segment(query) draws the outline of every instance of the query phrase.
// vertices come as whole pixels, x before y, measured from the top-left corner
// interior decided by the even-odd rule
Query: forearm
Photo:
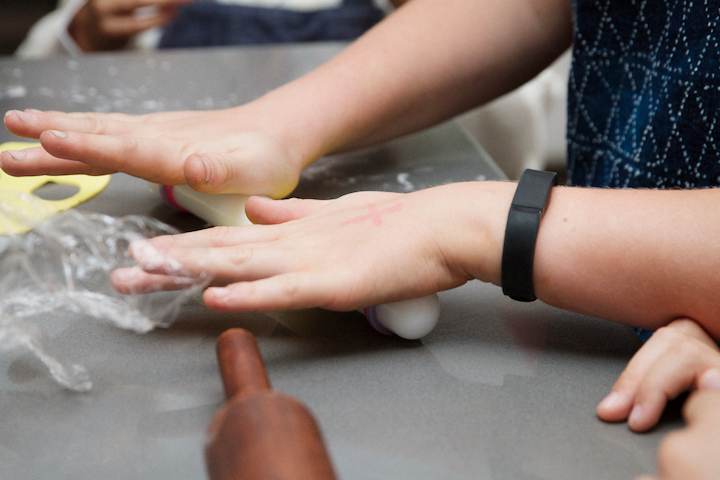
[[[264,116],[274,122],[271,127],[307,164],[326,154],[366,146],[427,127],[496,97],[529,80],[568,46],[571,39],[571,23],[569,2],[562,0],[540,2],[536,9],[532,0],[413,0],[394,13],[326,64],[300,79],[270,93],[257,101]]]
[[[720,189],[674,191],[555,188],[547,211],[541,225],[535,254],[534,283],[537,296],[547,303],[561,308],[653,330],[677,318],[686,317],[694,319],[716,339],[720,339],[720,251],[717,241],[720,235]]]

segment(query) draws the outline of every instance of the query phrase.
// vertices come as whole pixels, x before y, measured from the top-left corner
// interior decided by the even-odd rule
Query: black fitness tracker
[[[509,212],[506,228],[503,248],[501,270],[501,278],[503,293],[518,301],[530,302],[536,299],[533,286],[533,267],[535,247],[540,223],[548,204],[552,187],[557,184],[557,173],[526,169],[521,176]]]

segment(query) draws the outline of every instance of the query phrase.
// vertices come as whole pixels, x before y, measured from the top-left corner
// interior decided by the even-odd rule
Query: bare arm
[[[289,139],[286,143],[303,149],[302,157],[311,162],[325,154],[369,145],[430,126],[504,94],[535,76],[570,45],[572,27],[570,5],[566,0],[539,1],[531,0],[413,0],[395,12],[336,57],[308,75],[273,92],[260,100],[264,105],[282,106],[291,105],[297,122],[305,128],[292,128],[284,133]]]
[[[578,189],[556,189],[539,235],[534,282],[538,296],[548,303],[559,307],[653,330],[675,319],[684,317],[694,319],[717,340],[720,336],[720,251],[717,241],[720,230],[720,189],[677,191]]]
[[[186,183],[198,190],[208,192],[234,192],[282,197],[294,189],[302,169],[325,154],[361,147],[427,127],[506,92],[532,77],[569,46],[571,38],[570,1],[564,0],[413,0],[399,9],[326,64],[307,75],[245,105],[231,109],[206,112],[173,112],[135,117],[115,114],[62,114],[58,112],[10,112],[5,118],[6,127],[15,135],[39,139],[44,147],[0,155],[1,168],[12,175],[126,172],[158,183]]]

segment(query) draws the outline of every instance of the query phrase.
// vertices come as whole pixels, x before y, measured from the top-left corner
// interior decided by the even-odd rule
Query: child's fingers
[[[97,169],[108,171],[119,171],[151,181],[164,184],[184,184],[185,180],[181,166],[182,161],[175,147],[157,139],[153,140],[125,136],[88,134],[71,131],[53,131],[43,132],[39,137],[44,149],[52,156],[68,160],[78,161]]]
[[[294,262],[291,256],[286,255],[282,250],[257,246],[237,246],[210,248],[199,247],[195,248],[171,249],[163,250],[160,256],[155,249],[146,250],[136,245],[133,249],[133,257],[140,268],[149,273],[171,275],[180,275],[193,277],[206,276],[212,276],[217,284],[221,284],[242,281],[249,281],[272,276],[288,271],[293,268]]]
[[[698,388],[702,390],[716,391],[720,391],[720,368],[710,368],[703,373],[700,377],[698,381]]]
[[[640,384],[647,373],[664,354],[675,336],[672,332],[669,334],[665,333],[660,329],[641,347],[631,359],[612,388],[610,394],[601,401],[597,408],[597,414],[602,420],[612,422],[625,421],[628,417],[633,407],[637,390]]]
[[[101,175],[109,173],[113,173],[113,171],[71,160],[60,159],[53,156],[48,153],[41,147],[33,147],[22,150],[14,151],[5,151],[0,154],[0,165],[5,173],[15,176],[56,175],[85,174],[90,175]]]
[[[716,391],[707,391],[703,390],[691,395],[683,408],[683,417],[688,426],[691,427],[702,422],[710,422],[712,418],[716,425],[720,426],[720,392]]]
[[[658,465],[659,477],[665,480],[707,479],[720,477],[720,458],[717,454],[718,450],[718,437],[717,432],[720,427],[720,391],[705,391],[701,390],[692,394],[685,404],[683,413],[687,426],[682,429],[671,432],[664,437],[658,448]]]
[[[196,231],[172,235],[166,235],[155,237],[151,239],[134,242],[130,245],[130,252],[132,256],[137,248],[147,248],[146,241],[153,248],[164,251],[172,249],[205,248],[228,247],[238,245],[245,245],[260,242],[272,242],[278,238],[278,231],[271,226],[245,226],[235,227],[222,226],[208,228]]]
[[[114,270],[110,276],[111,285],[120,293],[129,295],[136,294],[143,294],[161,291],[167,291],[182,290],[201,283],[203,279],[188,277],[152,274],[145,272],[138,267],[132,267]]]
[[[684,362],[688,363],[701,356],[713,357],[709,352],[704,352],[701,346],[705,345],[711,349],[717,349],[713,341],[702,328],[690,319],[678,319],[654,333],[633,357],[614,385],[610,394],[597,406],[597,414],[603,421],[622,421],[628,419],[634,412],[634,418],[630,426],[635,430],[650,428],[657,421],[668,398],[667,391],[675,392],[672,386],[686,384],[676,377],[672,379],[650,374],[656,368],[659,372],[674,371],[672,361],[667,361],[668,356],[677,363]],[[639,403],[636,397],[642,383],[645,383],[644,397],[649,403],[638,408]],[[652,391],[660,392],[650,401]],[[694,370],[688,374],[693,378],[698,372]],[[682,390],[673,395],[681,394]]]
[[[203,297],[205,304],[210,308],[222,311],[262,311],[313,308],[317,307],[335,310],[350,310],[360,307],[348,303],[347,299],[353,297],[348,286],[354,283],[345,281],[336,274],[324,275],[311,275],[293,272],[256,281],[231,284],[224,287],[207,289]]]
[[[646,431],[653,427],[660,418],[668,401],[677,397],[683,392],[695,388],[699,376],[707,368],[705,364],[698,362],[700,356],[694,346],[686,346],[683,352],[661,358],[648,372],[639,385],[635,397],[634,406],[628,418],[628,426],[635,431]]]
[[[328,201],[298,199],[294,198],[283,200],[274,200],[264,197],[250,197],[246,204],[246,213],[251,221],[255,224],[277,224],[299,219],[317,211],[328,204]]]
[[[120,120],[126,116],[117,115],[85,113],[67,114],[60,112],[50,111],[46,112],[30,109],[25,111],[15,110],[8,111],[5,115],[4,120],[6,126],[11,133],[25,138],[39,138],[40,134],[47,130],[72,131],[85,133],[102,134],[124,134],[129,132],[130,127],[127,123]]]

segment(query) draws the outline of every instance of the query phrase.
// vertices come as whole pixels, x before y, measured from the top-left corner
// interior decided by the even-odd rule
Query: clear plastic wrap
[[[34,229],[24,234],[0,236],[0,351],[22,347],[31,351],[45,364],[56,381],[71,390],[86,391],[93,387],[84,367],[62,360],[51,352],[47,331],[52,331],[53,312],[63,310],[79,317],[91,318],[140,333],[148,332],[157,326],[169,326],[177,317],[180,307],[192,297],[196,296],[209,282],[206,278],[193,278],[187,289],[134,295],[121,295],[110,285],[110,274],[114,269],[135,265],[128,252],[130,242],[160,235],[178,233],[175,229],[149,217],[131,216],[116,218],[104,215],[69,210],[54,215],[34,225]],[[43,208],[43,202],[35,200],[32,195],[4,191],[0,197],[0,212],[17,224],[29,222],[28,209],[36,213]],[[157,251],[158,258],[162,260],[162,253]]]

